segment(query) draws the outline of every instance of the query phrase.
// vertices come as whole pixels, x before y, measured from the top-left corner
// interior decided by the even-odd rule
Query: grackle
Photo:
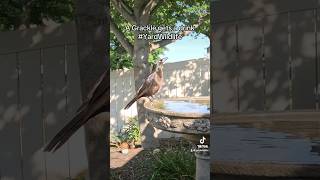
[[[134,97],[125,107],[124,109],[128,109],[132,104],[140,98],[143,97],[151,97],[157,93],[161,88],[163,84],[163,65],[167,58],[164,58],[159,60],[156,66],[155,65],[152,72],[143,83]]]

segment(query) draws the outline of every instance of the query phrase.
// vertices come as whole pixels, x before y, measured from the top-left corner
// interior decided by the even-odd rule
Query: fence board
[[[67,55],[66,59],[68,64],[67,78],[67,83],[68,87],[67,91],[68,99],[68,109],[67,122],[73,116],[80,105],[81,96],[80,89],[80,80],[78,64],[77,53],[77,46],[67,46]],[[85,145],[84,128],[82,127],[72,136],[68,142],[69,148],[70,168],[70,172],[72,177],[76,177],[80,173],[87,169],[87,159]]]
[[[20,82],[21,96],[21,105],[22,133],[23,140],[22,142],[23,156],[24,178],[27,179],[46,179],[45,176],[46,168],[45,170],[44,153],[42,152],[43,140],[41,110],[41,106],[40,81],[41,83],[40,74],[40,51],[30,51],[30,52],[19,53],[20,64],[21,70]]]
[[[261,49],[262,51],[262,24],[260,20],[254,19],[255,20],[244,21],[239,23],[239,29],[238,33],[239,39],[239,64],[238,68],[239,76],[239,99],[240,111],[260,111],[264,109],[264,96],[262,56]]]
[[[53,137],[66,123],[68,121],[65,116],[65,102],[64,85],[65,87],[64,78],[64,46],[60,47],[54,48],[44,50],[44,78],[45,84],[44,89],[45,106],[46,120],[46,133],[47,141],[51,140]],[[50,180],[65,178],[69,177],[68,154],[66,145],[65,145],[53,154],[47,152],[47,162],[48,176]]]
[[[237,86],[236,82],[237,72],[236,60],[237,62],[236,55],[236,38],[235,23],[225,23],[215,27],[214,33],[215,37],[214,43],[212,44],[213,48],[213,61],[214,71],[211,73],[214,73],[214,78],[213,83],[215,84],[215,88],[213,91],[214,103],[216,107],[219,112],[238,112],[237,105]]]
[[[319,46],[320,48],[319,41],[319,37],[320,25],[319,27],[320,22],[319,21],[319,17],[320,13],[318,9],[317,8],[316,14],[317,24],[315,24],[316,26],[316,35],[315,33],[316,39],[316,57],[315,61],[316,75],[316,81],[317,79],[316,85],[316,89],[317,105],[317,109],[319,109],[320,103],[320,66],[319,57],[320,53]]]
[[[313,11],[307,11],[305,12],[292,13],[292,19],[293,23],[292,28],[292,36],[293,40],[292,47],[294,67],[293,72],[294,72],[293,79],[293,109],[315,109],[315,77],[315,49],[314,22]]]
[[[267,85],[266,90],[266,102],[267,110],[281,111],[290,109],[290,105],[289,86],[290,83],[289,78],[289,66],[288,62],[289,58],[288,43],[288,19],[287,14],[279,15],[280,16],[275,17],[272,23],[266,25],[265,45],[266,63],[266,73],[267,71],[266,81]]]
[[[201,71],[200,77],[201,75],[200,82],[201,83],[200,86],[199,93],[202,95],[209,95],[210,93],[210,64],[209,60],[205,60],[199,63],[201,63],[201,64],[199,68],[199,71]]]
[[[0,81],[2,84],[0,87],[0,145],[0,175],[1,179],[22,179],[21,174],[20,154],[19,131],[19,124],[16,118],[17,110],[17,98],[18,94],[17,87],[16,59],[15,54],[8,55],[4,55],[0,56],[0,65],[1,69],[0,74]]]
[[[115,89],[116,83],[114,82],[116,82],[114,78],[115,78],[113,74],[115,73],[111,73],[110,82],[110,107],[111,107],[115,106],[116,100],[115,95],[116,97],[116,93]],[[110,108],[110,112],[111,116],[110,119],[110,123],[112,126],[110,128],[110,132],[113,133],[117,131],[115,126],[116,126],[115,124],[117,123],[115,115],[116,115],[116,108]]]

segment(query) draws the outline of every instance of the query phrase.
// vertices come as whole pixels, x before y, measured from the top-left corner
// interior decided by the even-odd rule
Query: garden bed
[[[129,154],[125,155],[121,154],[117,148],[111,148],[111,153],[118,153],[118,155],[112,154],[111,157],[111,179],[116,180],[128,180],[133,179],[142,180],[147,179],[145,180],[150,180],[153,174],[154,174],[153,169],[154,164],[156,161],[157,156],[157,152],[159,153],[172,150],[179,150],[187,152],[190,151],[191,145],[183,139],[172,138],[168,139],[160,139],[160,146],[159,150],[152,149],[148,150],[144,150],[140,149],[130,150]],[[122,161],[123,166],[117,166],[117,160],[118,162]],[[186,179],[192,179],[186,176],[185,180]]]

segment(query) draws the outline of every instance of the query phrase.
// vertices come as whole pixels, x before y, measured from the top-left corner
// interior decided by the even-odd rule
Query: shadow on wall
[[[83,129],[79,132],[63,147],[54,154],[42,152],[42,146],[52,138],[66,123],[74,113],[80,102],[80,86],[79,73],[77,59],[77,48],[74,44],[76,39],[74,25],[71,23],[62,26],[55,25],[43,28],[38,28],[22,31],[17,31],[0,33],[0,72],[0,79],[3,85],[0,90],[0,179],[45,179],[45,177],[50,177],[50,179],[62,179],[75,176],[80,171],[87,168],[85,148],[84,144]],[[19,69],[20,75],[17,75],[17,68]],[[69,44],[66,48],[63,44]]]
[[[212,46],[212,54],[214,70],[214,87],[212,93],[214,100],[214,104],[218,112],[244,112],[267,111],[308,110],[316,110],[317,96],[316,91],[319,87],[319,71],[317,55],[319,51],[317,44],[319,41],[318,37],[319,31],[319,10],[315,11],[313,7],[319,7],[318,1],[314,0],[307,1],[289,0],[278,1],[274,0],[267,1],[263,0],[225,0],[216,2],[214,6],[215,16],[215,23],[212,28],[214,31],[215,40]],[[212,134],[215,138],[211,144],[225,142],[223,137],[219,137]],[[247,155],[252,154],[247,152],[240,152]],[[211,146],[211,151],[214,152],[214,146]],[[277,129],[278,132],[283,130]]]
[[[248,0],[236,1],[227,0],[217,2],[215,8],[216,8],[215,41],[213,46],[214,83],[214,90],[215,104],[220,112],[255,111],[269,110],[276,111],[306,109],[315,109],[316,105],[316,98],[315,91],[318,84],[319,75],[316,72],[316,56],[315,43],[317,40],[315,34],[314,9],[294,11],[288,13],[284,11],[317,7],[317,1],[309,1],[305,4],[300,1],[252,1]],[[230,11],[233,16],[227,13],[222,14],[222,9]],[[239,17],[238,20],[233,17]]]

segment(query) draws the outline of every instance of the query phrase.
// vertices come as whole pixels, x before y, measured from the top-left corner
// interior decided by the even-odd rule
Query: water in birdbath
[[[216,139],[213,144],[215,155],[213,160],[226,161],[231,161],[252,162],[256,161],[283,162],[290,162],[296,164],[320,164],[320,139],[316,138],[309,139],[282,132],[274,132],[252,128],[241,127],[234,125],[217,125],[215,127],[214,136]]]
[[[201,102],[187,101],[180,101],[168,100],[164,100],[163,102],[162,109],[164,109],[170,111],[181,113],[208,113],[210,112],[208,103]]]

